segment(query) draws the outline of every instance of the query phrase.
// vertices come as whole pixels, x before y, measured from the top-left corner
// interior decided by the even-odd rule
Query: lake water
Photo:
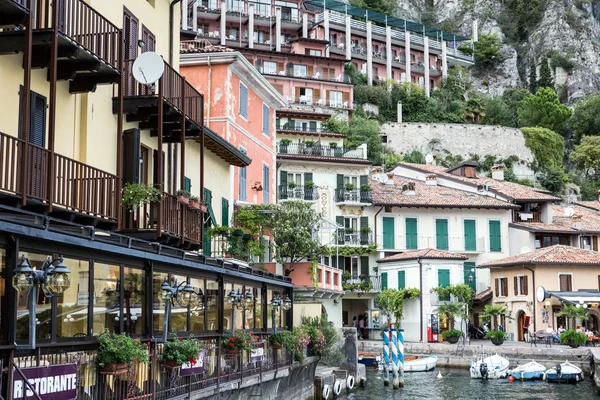
[[[431,399],[441,399],[445,400],[460,399],[474,399],[489,400],[504,399],[517,400],[524,399],[557,400],[561,399],[576,400],[600,399],[592,382],[588,376],[581,383],[569,385],[559,385],[541,381],[515,382],[511,383],[506,380],[492,380],[486,381],[470,379],[468,370],[456,369],[440,369],[443,379],[437,379],[438,371],[405,374],[405,387],[397,390],[383,384],[383,375],[374,370],[367,368],[367,383],[365,388],[359,388],[347,395],[341,396],[340,399],[349,400]]]

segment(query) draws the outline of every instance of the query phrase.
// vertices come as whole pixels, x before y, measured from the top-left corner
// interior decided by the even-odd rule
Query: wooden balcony
[[[542,222],[541,219],[541,212],[537,211],[521,211],[513,210],[513,221],[516,222],[533,222],[537,223]]]
[[[27,16],[29,15],[29,11],[27,7],[27,0],[0,0],[0,26],[19,26],[25,24]]]
[[[159,219],[158,210],[158,203],[147,204],[139,208],[136,212],[123,208],[123,226],[122,233],[142,239],[169,245],[175,247],[180,247],[191,250],[201,249],[203,220],[201,211],[178,201],[176,197],[164,192],[161,200],[162,206],[162,214]]]
[[[150,86],[137,83],[133,78],[132,69],[134,60],[127,60],[125,64],[124,91],[124,112],[127,122],[138,122],[140,130],[151,129],[151,136],[158,136],[159,114],[159,96],[163,97],[163,111],[162,115],[163,127],[163,143],[172,143],[181,141],[181,119],[185,117],[185,137],[196,137],[200,135],[203,126],[204,104],[204,97],[176,71],[166,62],[163,76],[159,80],[154,88]],[[118,99],[113,97],[113,113],[118,115]]]
[[[81,0],[31,0],[35,7],[32,12],[33,27],[31,60],[33,69],[48,68],[52,65],[52,37],[57,27],[57,80],[69,80],[69,89],[71,93],[80,93],[93,92],[98,84],[110,84],[119,82],[119,61],[121,30],[90,6]],[[25,29],[5,29],[0,32],[0,54],[12,54],[25,51],[26,39]],[[8,0],[0,0],[1,4]],[[17,0],[18,4],[25,0]],[[56,9],[53,4],[59,5]]]
[[[118,214],[117,176],[61,155],[54,153],[54,180],[50,186],[50,173],[52,154],[49,150],[23,141],[13,136],[0,133],[0,202],[14,206],[21,205],[25,208],[41,212],[48,212],[55,216],[69,220],[105,228],[113,227]]]

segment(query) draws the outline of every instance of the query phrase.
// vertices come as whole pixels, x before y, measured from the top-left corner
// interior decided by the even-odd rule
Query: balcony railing
[[[291,125],[287,123],[283,125],[277,124],[276,127],[277,130],[288,131],[300,132],[315,133],[326,133],[328,132],[328,128],[324,126],[318,127],[303,126]]]
[[[304,96],[298,97],[288,97],[287,99],[289,103],[294,104],[313,106],[319,106],[337,108],[341,108],[348,109],[352,108],[352,104],[348,101],[332,99],[325,99],[321,98],[317,99],[312,97]]]
[[[355,246],[368,245],[373,243],[373,238],[371,232],[347,231],[344,229],[339,229],[336,238],[336,245],[346,245]]]
[[[295,200],[316,201],[318,198],[318,191],[316,187],[302,186],[295,186],[291,187],[288,185],[279,185],[278,190],[279,200]]]
[[[352,83],[348,74],[342,73],[332,73],[320,71],[310,74],[306,74],[295,71],[291,69],[279,70],[270,68],[266,68],[263,66],[256,67],[258,71],[265,75],[270,75],[291,77],[307,79],[323,80],[335,82],[348,83]],[[270,43],[263,43],[268,45]]]
[[[277,144],[277,153],[280,154],[303,155],[315,156],[336,157],[342,158],[363,159],[364,155],[362,148],[353,148],[335,147],[324,145],[317,143],[312,144],[304,143],[280,143]]]
[[[114,220],[117,218],[117,176],[61,155],[54,153],[54,157],[49,150],[0,132],[0,190],[44,202],[50,202],[69,210],[77,212]],[[49,174],[52,159],[54,166],[54,181],[51,189]]]
[[[158,208],[158,203],[145,204],[135,211],[123,208],[124,218],[124,230],[132,232],[151,231],[155,231],[159,230],[171,236],[181,239],[181,230],[183,227],[183,239],[196,243],[201,243],[202,235],[202,212],[183,203],[177,201],[177,197],[167,193],[163,193],[163,197],[160,201],[162,205],[162,214],[160,220],[162,222],[159,227]]]
[[[356,189],[348,190],[345,188],[337,188],[335,191],[335,196],[336,202],[340,203],[344,202],[359,203],[372,203],[372,190],[364,190]]]
[[[541,219],[541,212],[537,211],[521,211],[513,210],[513,221],[516,222],[542,222]]]
[[[461,236],[449,236],[441,240],[434,235],[429,236],[423,235],[394,235],[393,239],[389,237],[379,234],[376,239],[382,249],[386,249],[403,250],[401,251],[429,248],[438,248],[441,250],[446,250],[457,253],[478,253],[485,252],[486,246],[486,238],[482,236],[469,237]],[[387,247],[383,247],[384,243]],[[393,242],[393,247],[390,246]]]
[[[358,292],[381,292],[381,280],[380,276],[353,275],[350,279],[346,279],[343,284],[343,288],[347,291]]]

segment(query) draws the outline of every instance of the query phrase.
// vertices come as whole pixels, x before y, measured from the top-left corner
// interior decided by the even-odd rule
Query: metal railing
[[[297,200],[314,201],[318,199],[318,192],[317,187],[313,186],[299,186],[279,185],[278,190],[278,195],[280,200]]]
[[[380,292],[382,288],[381,285],[381,280],[380,276],[364,275],[352,275],[350,279],[346,279],[343,284],[344,290],[348,291],[359,292]]]
[[[286,131],[303,132],[312,133],[326,133],[328,132],[328,128],[324,126],[318,127],[291,125],[287,123],[286,123],[282,125],[280,124],[275,126],[277,130]]]
[[[335,241],[337,245],[349,245],[353,246],[368,245],[373,243],[373,238],[371,232],[353,231],[347,231],[344,229],[339,229]]]
[[[442,239],[438,239],[435,235],[428,236],[420,235],[394,235],[393,240],[393,249],[402,251],[429,248],[439,248],[442,250],[446,250],[457,253],[485,252],[485,237],[480,236],[476,237],[455,236],[448,236]],[[392,239],[379,234],[375,240],[382,245],[385,243],[392,244]],[[389,247],[382,247],[388,250]]]
[[[162,76],[158,81],[158,85],[162,85],[162,92],[164,99],[174,107],[181,111],[185,103],[185,115],[199,127],[203,127],[204,103],[204,96],[199,92],[165,61],[164,64],[164,72]],[[157,96],[158,90],[153,91],[152,87],[138,83],[134,80],[132,70],[133,64],[135,60],[125,60],[124,92],[126,97],[152,97]]]
[[[26,9],[28,9],[27,6],[27,0],[8,0],[11,1],[17,4]]]
[[[513,221],[516,222],[541,222],[541,212],[537,211],[521,211],[513,210]]]
[[[54,191],[50,194],[49,170],[51,166],[52,153],[48,150],[0,132],[0,190],[38,200],[52,203],[73,211],[110,219],[116,219],[118,210],[117,206],[118,196],[116,192],[117,182],[116,176],[67,157],[54,153]]]
[[[372,191],[370,190],[353,189],[349,190],[345,188],[337,188],[335,191],[335,198],[336,202],[368,203],[372,203]]]
[[[270,75],[291,77],[307,79],[323,80],[335,82],[350,83],[351,81],[349,75],[342,73],[328,73],[321,71],[311,74],[306,75],[295,72],[291,69],[279,70],[266,68],[259,66],[255,68],[264,75]]]
[[[335,147],[327,145],[322,145],[316,142],[314,143],[283,143],[279,142],[277,145],[277,154],[304,155],[334,157],[344,158],[363,159],[364,157],[364,153],[362,148],[353,148]]]
[[[302,105],[317,106],[324,106],[328,107],[350,109],[354,106],[348,101],[344,100],[337,100],[320,98],[316,98],[305,96],[301,96],[299,97],[288,97],[287,99],[289,103]]]

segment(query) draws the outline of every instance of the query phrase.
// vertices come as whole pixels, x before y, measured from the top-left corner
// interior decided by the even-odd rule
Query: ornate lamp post
[[[237,293],[234,289],[228,294],[227,299],[232,308],[232,335],[235,331],[235,308],[241,308],[244,310],[251,307],[253,303],[254,299],[252,292],[248,289],[243,295],[238,287]]]
[[[159,289],[160,299],[165,302],[164,316],[164,320],[162,337],[156,341],[160,343],[166,342],[170,316],[171,306],[174,302],[176,302],[183,307],[189,307],[198,300],[198,295],[190,284],[189,279],[178,285],[177,280],[174,281],[173,286],[170,285],[166,277]]]
[[[34,270],[24,254],[21,258],[21,263],[14,269],[12,284],[15,290],[19,292],[29,292],[29,341],[27,345],[17,345],[17,349],[23,349],[32,350],[36,348],[36,323],[35,319],[36,315],[37,295],[38,285],[46,297],[51,297],[64,292],[70,287],[70,271],[65,264],[62,256],[56,259],[47,258],[42,265],[39,270]]]
[[[277,296],[273,297],[270,303],[272,308],[272,323],[275,334],[277,332],[276,319],[276,312],[282,309],[286,311],[290,310],[292,303],[288,296],[283,300],[279,295],[275,295]]]

